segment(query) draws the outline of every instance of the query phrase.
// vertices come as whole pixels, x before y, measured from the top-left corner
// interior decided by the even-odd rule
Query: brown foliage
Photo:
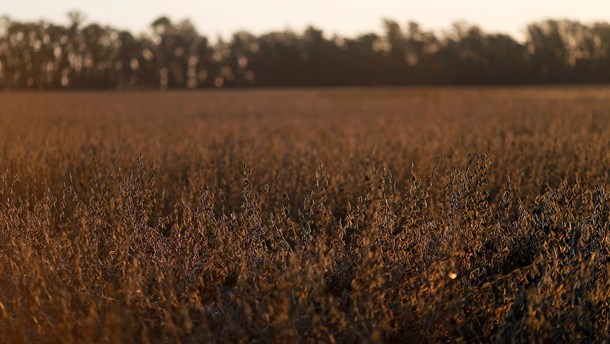
[[[419,89],[157,93],[2,94],[0,102],[0,339],[13,343],[36,342],[434,342],[443,341],[502,342],[607,342],[610,338],[610,233],[609,229],[610,93],[607,89]]]

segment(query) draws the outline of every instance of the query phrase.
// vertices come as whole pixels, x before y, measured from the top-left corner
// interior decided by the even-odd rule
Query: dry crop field
[[[7,343],[50,342],[54,343],[295,342],[607,342],[610,338],[610,88],[503,88],[475,89],[416,88],[412,89],[271,90],[146,93],[0,93],[0,338]]]

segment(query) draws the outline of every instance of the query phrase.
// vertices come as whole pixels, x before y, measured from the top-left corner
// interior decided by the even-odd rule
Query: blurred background
[[[56,1],[28,0],[3,4],[0,14],[0,89],[185,89],[235,87],[440,85],[485,85],[603,83],[610,82],[610,2],[606,0],[558,1],[539,0],[535,1],[517,0],[503,3],[479,0],[455,1],[446,0],[378,1],[256,1],[234,0],[218,2],[189,0],[165,1],[122,0]]]

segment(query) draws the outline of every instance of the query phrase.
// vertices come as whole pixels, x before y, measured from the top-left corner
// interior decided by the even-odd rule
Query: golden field
[[[610,87],[533,88],[480,88],[340,89],[101,93],[0,93],[0,339],[8,343],[331,342],[606,342],[610,340],[610,151]]]

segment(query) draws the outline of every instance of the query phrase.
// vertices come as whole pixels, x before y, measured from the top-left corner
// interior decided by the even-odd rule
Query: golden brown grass
[[[113,342],[436,342],[440,341],[503,342],[606,342],[610,340],[610,194],[610,89],[433,89],[319,90],[176,93],[46,93],[0,94],[0,336],[3,342]]]

